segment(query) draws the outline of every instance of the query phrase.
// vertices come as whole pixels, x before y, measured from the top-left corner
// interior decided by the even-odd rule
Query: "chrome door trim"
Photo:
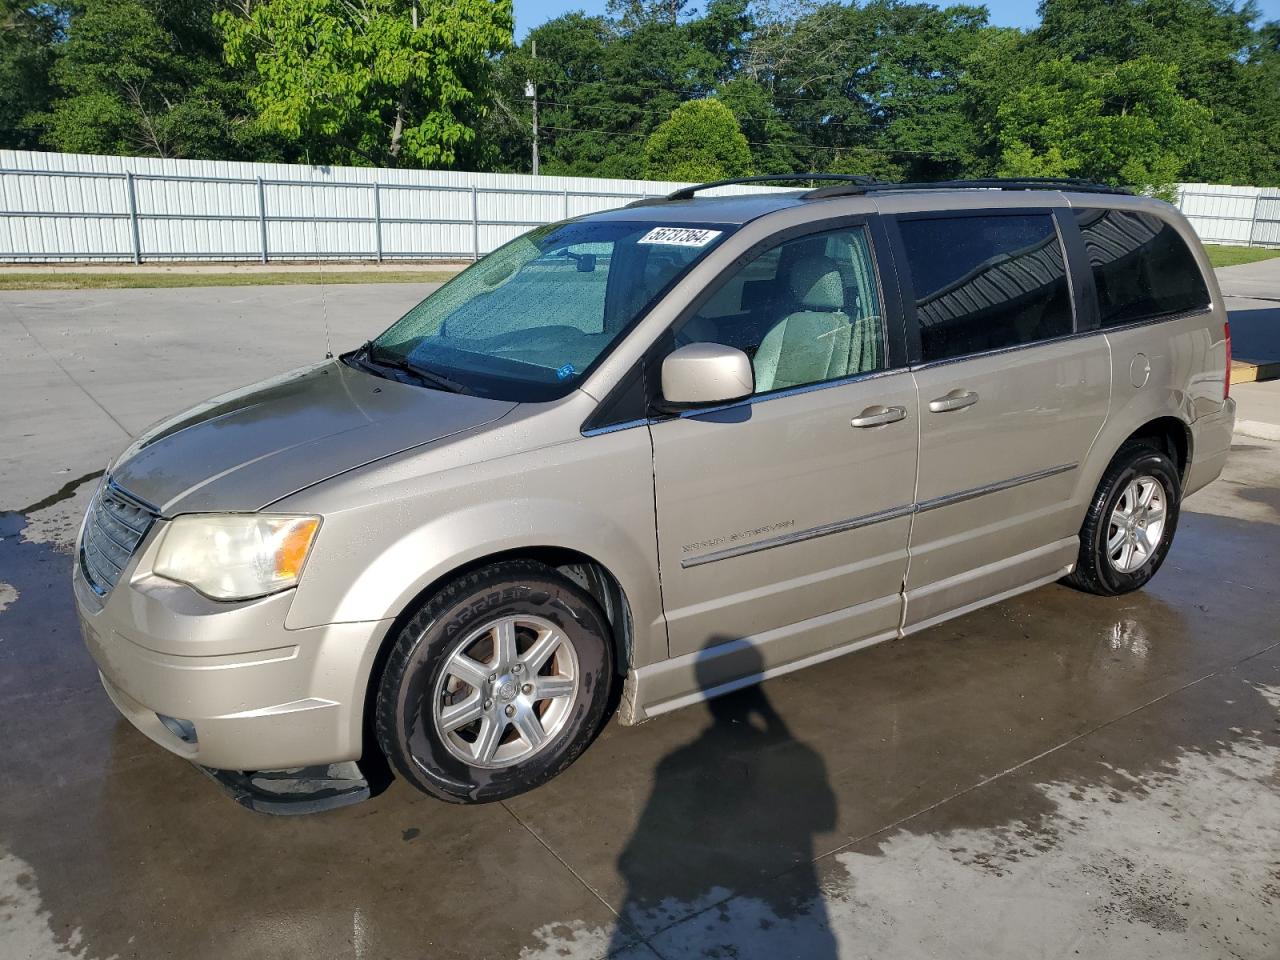
[[[685,569],[721,560],[740,556],[838,533],[849,531],[877,523],[910,515],[916,510],[913,504],[907,504],[875,513],[823,525],[746,544],[730,547],[681,560],[681,567]]]
[[[959,503],[1074,470],[1079,466],[1078,462],[1071,462],[988,484],[963,490],[922,501],[916,504],[915,512],[922,512]]]
[[[638,418],[609,425],[581,430],[581,437],[592,437],[607,434],[651,424],[653,421],[647,418],[642,419]]]
[[[685,569],[805,541],[838,533],[846,532],[874,524],[962,502],[1075,470],[1079,466],[1078,462],[1072,462],[949,494],[918,503],[899,506],[875,513],[830,523],[750,543],[729,547],[681,560],[681,567]]]

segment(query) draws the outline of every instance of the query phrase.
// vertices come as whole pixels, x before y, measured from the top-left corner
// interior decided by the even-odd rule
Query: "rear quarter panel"
[[[1080,480],[1086,505],[1112,458],[1128,437],[1158,417],[1174,417],[1183,423],[1189,434],[1189,468],[1183,482],[1192,481],[1187,492],[1217,476],[1230,444],[1231,405],[1224,401],[1226,370],[1225,325],[1227,318],[1216,276],[1200,241],[1186,220],[1173,207],[1142,198],[1108,198],[1106,205],[1157,214],[1175,227],[1195,258],[1210,295],[1209,309],[1175,317],[1105,329],[1112,357],[1112,391],[1109,417],[1093,448]],[[1144,380],[1140,372],[1149,363],[1151,373]],[[1207,463],[1211,469],[1197,469]]]

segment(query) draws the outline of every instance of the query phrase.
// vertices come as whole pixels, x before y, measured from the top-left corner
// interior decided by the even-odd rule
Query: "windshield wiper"
[[[368,341],[360,348],[365,363],[374,366],[395,369],[436,388],[459,394],[472,394],[471,390],[466,385],[397,355],[378,353],[372,341]]]

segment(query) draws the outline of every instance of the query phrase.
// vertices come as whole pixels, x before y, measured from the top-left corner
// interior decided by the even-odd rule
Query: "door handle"
[[[906,417],[906,409],[901,406],[891,406],[875,405],[865,409],[861,414],[850,421],[853,428],[869,428],[882,426],[902,420]]]
[[[959,410],[976,404],[980,398],[976,392],[960,389],[956,389],[951,391],[944,396],[930,401],[928,406],[931,412],[939,413]]]

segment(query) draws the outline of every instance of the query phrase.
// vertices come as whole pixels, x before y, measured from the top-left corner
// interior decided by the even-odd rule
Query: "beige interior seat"
[[[851,335],[850,318],[844,312],[844,283],[836,262],[827,256],[812,256],[797,261],[791,266],[788,281],[790,292],[800,310],[788,314],[770,328],[763,338],[753,360],[757,393],[829,380],[848,373]]]

